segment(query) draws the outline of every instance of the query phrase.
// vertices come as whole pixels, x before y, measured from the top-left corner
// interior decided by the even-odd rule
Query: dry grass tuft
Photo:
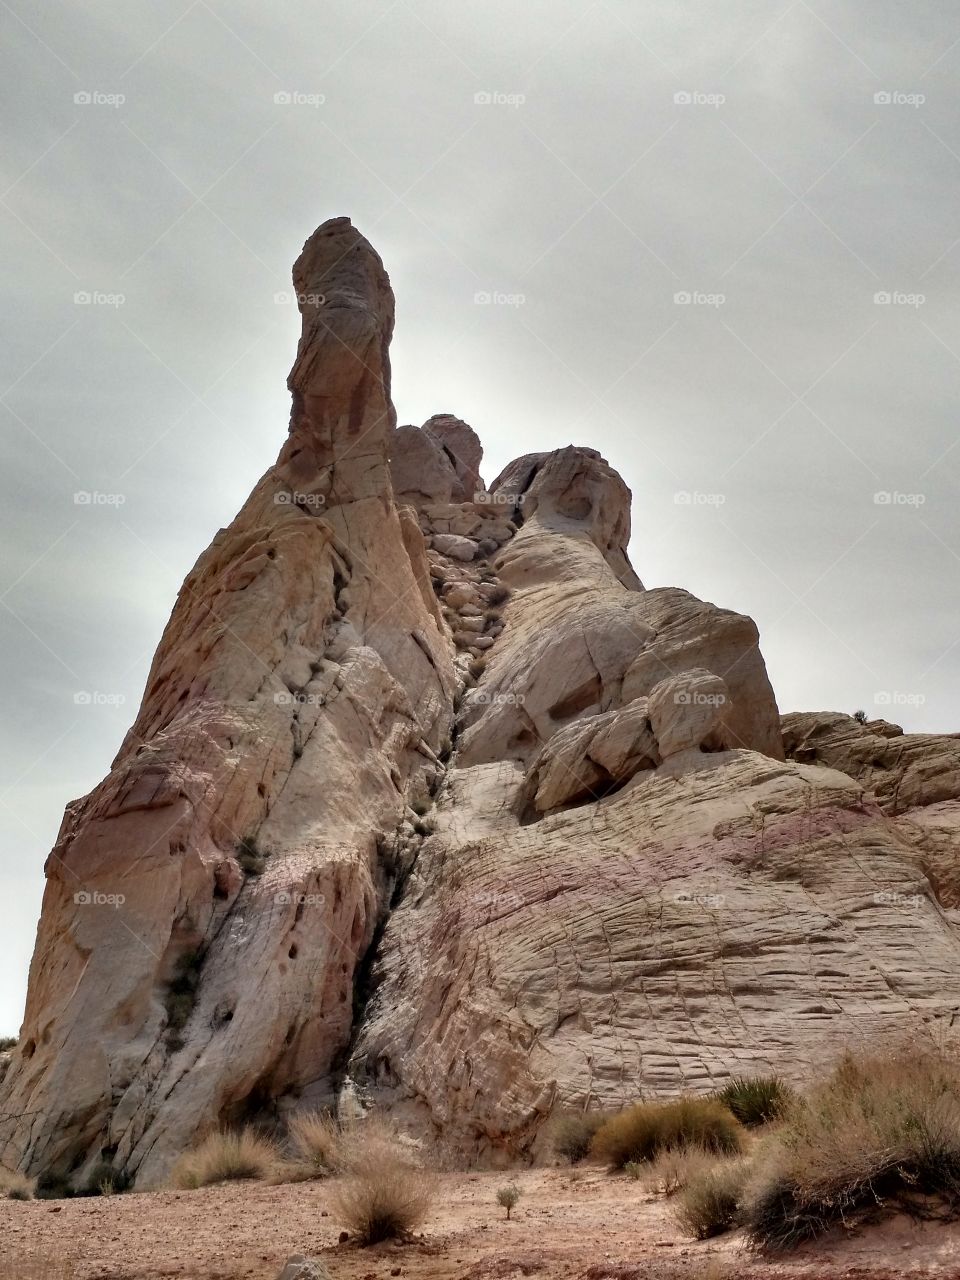
[[[333,1192],[332,1204],[336,1213],[353,1233],[360,1244],[365,1246],[389,1239],[405,1237],[425,1219],[436,1192],[436,1179],[411,1162],[387,1128],[376,1122],[364,1121],[353,1128],[345,1159],[346,1173]]]
[[[960,1065],[945,1055],[913,1050],[886,1056],[846,1056],[825,1082],[791,1106],[778,1132],[767,1142],[747,1192],[744,1216],[751,1242],[760,1249],[788,1249],[867,1209],[908,1207],[917,1197],[936,1196],[952,1216],[960,1217]]]
[[[738,1225],[738,1218],[748,1173],[747,1162],[740,1160],[714,1161],[691,1175],[679,1195],[675,1216],[682,1229],[696,1239],[705,1240],[724,1233]]]
[[[0,1167],[0,1198],[22,1201],[33,1199],[37,1181],[19,1172]]]
[[[218,1131],[211,1134],[194,1149],[184,1154],[177,1163],[171,1175],[171,1185],[179,1189],[191,1190],[227,1180],[267,1179],[273,1175],[281,1162],[278,1150],[274,1143],[248,1128],[237,1131]]]
[[[328,1113],[314,1111],[294,1115],[289,1122],[290,1143],[292,1150],[292,1161],[279,1172],[283,1180],[298,1181],[329,1177],[342,1167],[342,1147],[343,1135],[335,1119]]]
[[[683,1191],[692,1178],[700,1174],[713,1163],[715,1158],[701,1148],[700,1147],[673,1148],[662,1151],[648,1164],[635,1166],[646,1190],[651,1193],[671,1197]]]
[[[608,1119],[595,1135],[590,1152],[612,1168],[619,1169],[629,1162],[650,1161],[665,1150],[695,1147],[712,1153],[730,1155],[739,1153],[743,1145],[743,1130],[729,1109],[714,1099],[685,1097],[670,1102],[638,1104]]]

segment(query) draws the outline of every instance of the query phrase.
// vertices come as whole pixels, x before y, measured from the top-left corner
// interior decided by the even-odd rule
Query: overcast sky
[[[1,317],[3,727],[0,809],[0,1035],[18,1029],[48,850],[65,804],[102,778],[139,701],[150,659],[184,574],[276,456],[287,427],[286,379],[299,327],[288,275],[305,237],[326,217],[348,214],[383,256],[398,298],[393,391],[401,424],[448,411],[469,420],[485,443],[488,481],[514,454],[578,443],[601,450],[634,491],[633,561],[647,586],[676,585],[755,617],[781,709],[868,709],[917,730],[960,731],[957,611],[960,340],[960,135],[957,109],[960,9],[946,0],[597,0],[123,0],[0,0],[5,305]]]

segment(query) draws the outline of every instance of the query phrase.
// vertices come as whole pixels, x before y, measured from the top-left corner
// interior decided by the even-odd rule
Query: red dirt
[[[168,1191],[79,1200],[22,1202],[0,1201],[0,1280],[61,1280],[160,1280],[275,1280],[290,1253],[322,1258],[334,1280],[378,1280],[393,1276],[414,1280],[609,1280],[771,1280],[797,1276],[797,1280],[882,1280],[902,1276],[960,1280],[960,1229],[898,1217],[884,1225],[838,1235],[780,1261],[760,1261],[745,1250],[740,1234],[701,1244],[683,1239],[666,1201],[647,1194],[638,1183],[591,1168],[580,1172],[544,1168],[514,1173],[444,1174],[430,1219],[413,1242],[364,1249],[338,1242],[341,1225],[333,1215],[329,1185],[236,1183],[190,1192]],[[510,1179],[524,1192],[510,1222],[495,1202],[496,1189]],[[64,1257],[76,1264],[71,1269],[57,1269]],[[47,1265],[28,1264],[42,1256]]]

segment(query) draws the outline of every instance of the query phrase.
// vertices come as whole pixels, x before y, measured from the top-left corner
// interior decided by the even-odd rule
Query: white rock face
[[[835,716],[786,717],[783,731],[753,622],[673,587],[644,590],[628,559],[630,490],[597,451],[572,447],[517,458],[486,491],[477,433],[449,413],[395,430],[388,375],[394,300],[380,259],[346,219],[331,220],[310,237],[293,271],[304,325],[291,380],[290,438],[233,523],[219,533],[185,582],[155,657],[142,705],[106,780],[68,808],[51,860],[22,1033],[0,1083],[0,1164],[79,1185],[106,1158],[148,1188],[162,1183],[178,1154],[208,1129],[253,1118],[282,1126],[291,1109],[334,1103],[387,1106],[420,1137],[491,1159],[535,1147],[555,1105],[615,1105],[646,1095],[712,1088],[733,1074],[763,1068],[798,1079],[844,1045],[957,1034],[960,993],[960,743]]]

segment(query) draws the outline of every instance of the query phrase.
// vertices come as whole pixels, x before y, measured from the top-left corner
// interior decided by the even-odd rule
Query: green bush
[[[749,1127],[759,1126],[779,1118],[784,1114],[793,1096],[792,1091],[777,1075],[751,1078],[735,1077],[716,1095],[718,1101],[727,1107],[741,1123]]]
[[[595,1135],[591,1147],[592,1154],[613,1168],[622,1168],[629,1161],[639,1162],[652,1160],[662,1151],[676,1148],[697,1147],[714,1154],[737,1154],[742,1149],[743,1133],[741,1126],[729,1109],[715,1099],[685,1097],[666,1103],[640,1103],[608,1119]]]
[[[609,1117],[606,1113],[596,1110],[585,1112],[573,1111],[563,1112],[554,1119],[551,1126],[551,1143],[555,1154],[575,1164],[584,1159],[589,1153],[594,1136]]]
[[[518,1202],[521,1196],[521,1191],[519,1187],[514,1184],[509,1184],[499,1188],[496,1194],[496,1201],[500,1206],[505,1208],[507,1220],[510,1219],[511,1212]]]
[[[938,1197],[951,1216],[960,1217],[960,1067],[945,1056],[915,1050],[884,1057],[846,1056],[826,1081],[790,1108],[782,1126],[770,1140],[747,1190],[743,1219],[754,1247],[770,1250],[786,1249],[818,1236],[840,1221],[848,1221],[864,1209],[897,1211],[917,1196]]]
[[[683,1230],[696,1239],[705,1240],[733,1229],[738,1223],[738,1217],[747,1175],[747,1168],[744,1161],[719,1161],[694,1174],[680,1192],[675,1213],[678,1222]]]

